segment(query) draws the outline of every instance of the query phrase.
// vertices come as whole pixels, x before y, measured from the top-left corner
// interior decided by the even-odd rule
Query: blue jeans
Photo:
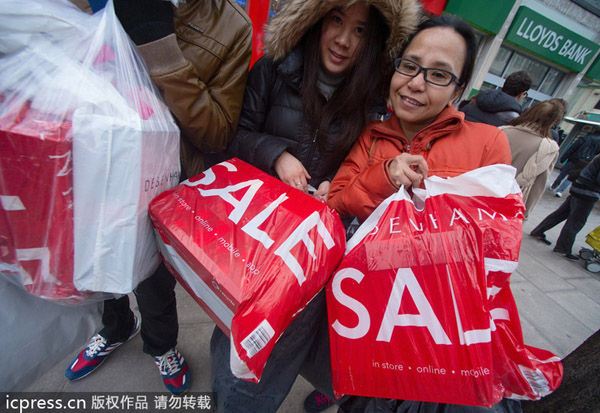
[[[571,181],[569,179],[565,179],[559,186],[557,190],[555,191],[558,193],[562,193],[566,190],[567,190],[570,185],[571,185]]]
[[[575,162],[569,161],[567,161],[562,167],[559,174],[553,183],[552,184],[550,189],[555,190],[568,175],[571,171],[575,165]],[[560,189],[556,192],[562,192]],[[563,191],[567,188],[565,187],[564,186]]]

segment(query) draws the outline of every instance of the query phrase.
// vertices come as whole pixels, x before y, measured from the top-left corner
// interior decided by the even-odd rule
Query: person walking
[[[235,0],[188,0],[175,7],[168,0],[114,0],[115,13],[149,68],[150,75],[181,129],[181,146],[182,180],[201,173],[204,169],[204,153],[224,150],[233,136],[239,115],[252,51],[252,28],[250,20]],[[134,291],[141,316],[141,332],[144,352],[152,356],[167,390],[176,395],[184,394],[190,387],[190,374],[187,362],[177,349],[178,323],[175,292],[176,281],[161,262],[155,273],[138,285]],[[65,377],[70,380],[82,379],[97,369],[113,351],[140,331],[140,321],[131,311],[128,295],[104,301],[102,321],[103,327],[66,368]],[[73,0],[79,7],[86,10],[83,0]]]
[[[559,174],[550,187],[551,190],[555,190],[555,197],[562,197],[562,194],[569,186],[574,181],[568,178],[573,173],[574,177],[578,175],[582,168],[586,166],[596,154],[600,153],[600,135],[595,134],[585,135],[577,139],[561,157],[560,161],[563,165]]]
[[[584,226],[596,203],[600,197],[600,154],[598,154],[581,172],[577,178],[572,184],[569,195],[563,203],[553,212],[545,218],[531,231],[530,235],[534,237],[548,245],[553,244],[546,237],[545,232],[566,220],[554,247],[553,251],[560,254],[569,259],[574,260],[580,259],[572,253],[572,248],[574,244],[576,236]]]
[[[537,103],[528,109],[521,115],[511,121],[509,125],[499,127],[507,136],[510,144],[512,159],[512,164],[517,170],[516,179],[521,189],[526,209],[524,214],[526,219],[543,194],[547,180],[553,169],[559,153],[559,145],[552,139],[551,128],[563,118],[565,112],[565,108],[559,99],[552,99]]]

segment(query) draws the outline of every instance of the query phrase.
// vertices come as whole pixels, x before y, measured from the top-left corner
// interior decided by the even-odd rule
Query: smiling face
[[[354,66],[361,49],[363,41],[363,36],[365,31],[368,18],[368,8],[364,2],[359,2],[345,9],[335,9],[330,11],[326,16],[323,21],[320,40],[320,54],[322,67],[328,72],[332,74],[342,74]]]
[[[390,97],[395,115],[399,118],[401,126],[406,136],[410,139],[423,128],[432,123],[443,109],[451,105],[453,101],[462,91],[454,82],[447,86],[437,86],[425,81],[423,71],[415,77],[411,77],[395,72],[390,85]],[[402,57],[407,58],[427,68],[437,68],[449,71],[460,77],[464,63],[466,51],[466,43],[462,36],[450,28],[444,27],[435,27],[421,31],[415,36],[406,49]]]

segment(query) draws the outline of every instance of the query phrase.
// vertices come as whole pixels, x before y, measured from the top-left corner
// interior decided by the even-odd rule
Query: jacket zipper
[[[195,24],[189,22],[185,24],[187,25],[187,26],[197,31],[202,34],[204,33],[202,29],[195,25]]]
[[[307,162],[308,165],[312,164],[313,158],[314,153],[316,149],[316,141],[319,129],[317,128],[314,134],[311,144],[311,149]]]

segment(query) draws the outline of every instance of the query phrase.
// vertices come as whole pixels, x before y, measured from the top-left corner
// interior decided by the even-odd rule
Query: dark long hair
[[[340,123],[341,131],[336,150],[348,150],[354,141],[368,123],[368,109],[378,101],[385,99],[386,87],[391,77],[392,72],[384,62],[383,52],[386,40],[389,34],[389,27],[379,10],[373,6],[369,6],[369,14],[361,50],[354,66],[345,76],[343,81],[336,89],[329,101],[322,96],[317,85],[320,62],[320,41],[323,19],[313,26],[303,38],[304,50],[304,70],[301,94],[304,115],[308,122],[311,134],[315,134],[320,149],[324,147],[330,127],[334,120]]]
[[[431,17],[420,24],[409,40],[404,46],[400,56],[402,56],[404,52],[414,37],[423,30],[439,27],[452,29],[464,39],[466,46],[466,52],[462,72],[458,80],[460,88],[466,86],[471,79],[473,73],[477,50],[475,35],[472,28],[463,20],[455,15],[447,14],[442,14]]]

